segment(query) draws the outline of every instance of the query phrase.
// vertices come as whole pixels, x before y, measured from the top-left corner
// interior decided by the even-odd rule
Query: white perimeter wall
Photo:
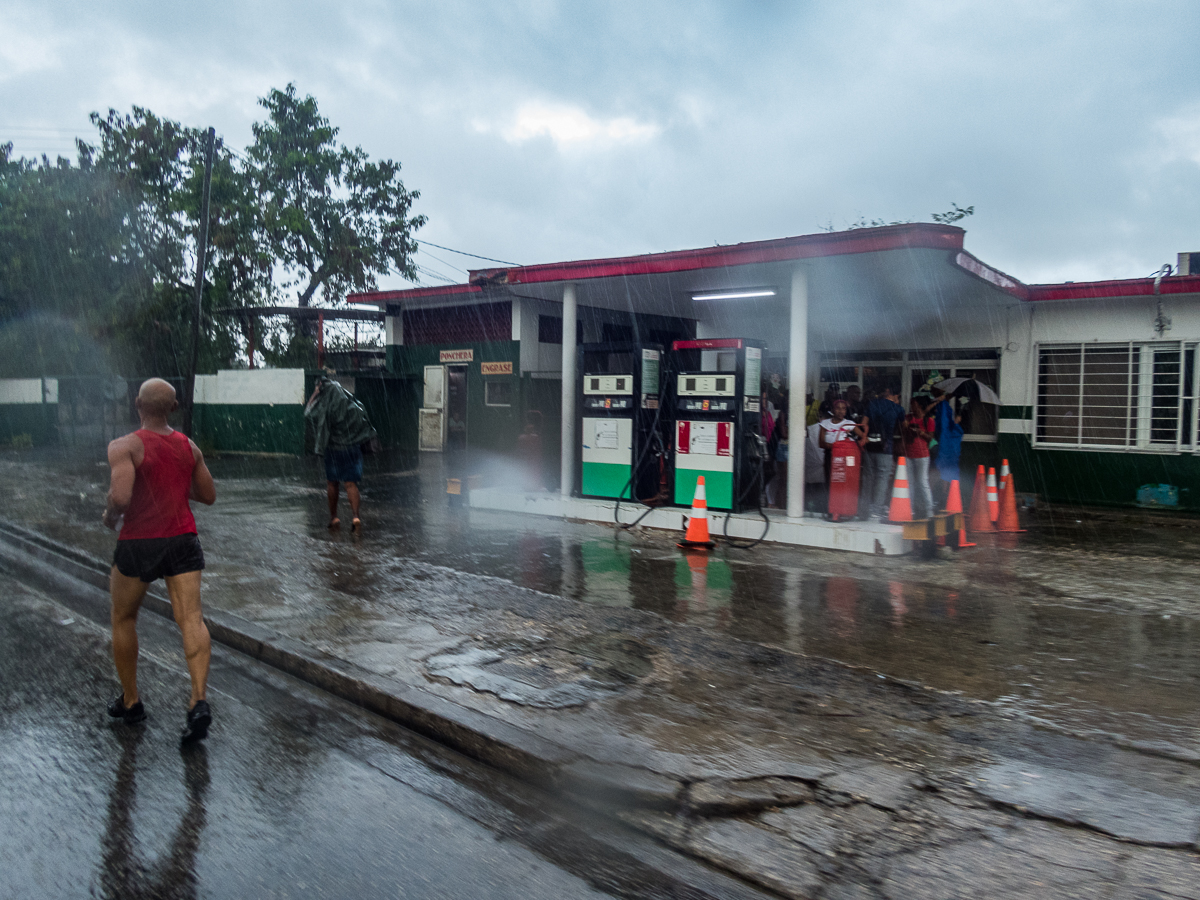
[[[304,394],[304,369],[255,369],[251,370],[221,370],[215,375],[198,375],[195,384],[195,403],[200,404],[264,405],[287,404],[302,404],[306,402]]]
[[[49,403],[56,404],[58,400],[58,380],[54,378],[33,378],[31,379],[0,379],[0,404],[36,404]]]

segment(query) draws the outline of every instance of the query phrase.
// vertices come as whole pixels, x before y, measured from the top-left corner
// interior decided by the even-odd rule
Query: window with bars
[[[1194,412],[1197,389],[1195,358],[1197,343],[1185,342],[1128,343],[1042,345],[1037,351],[1037,399],[1034,441],[1042,445],[1121,449],[1193,449],[1198,445]]]

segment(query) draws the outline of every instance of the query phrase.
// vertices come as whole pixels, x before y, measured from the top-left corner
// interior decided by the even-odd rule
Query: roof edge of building
[[[1107,280],[1087,282],[1067,282],[1055,284],[1036,284],[1028,286],[1030,302],[1055,300],[1114,299],[1155,295],[1155,277],[1144,278]],[[1157,293],[1161,295],[1200,293],[1200,275],[1165,276],[1160,280]]]
[[[928,223],[908,223],[715,246],[622,257],[568,261],[534,265],[471,270],[467,284],[357,293],[348,295],[347,302],[375,304],[482,292],[485,286],[495,285],[577,281],[595,278],[667,273],[771,262],[781,262],[862,253],[910,249],[962,251],[965,230],[957,226]]]
[[[962,250],[965,232],[962,228],[930,223],[912,223],[814,234],[734,244],[622,257],[582,260],[515,267],[471,270],[471,283],[527,284],[584,280],[595,278],[668,273],[861,253],[908,249]]]
[[[417,299],[450,296],[461,294],[473,294],[482,293],[482,287],[474,284],[453,284],[450,285],[352,293],[347,295],[346,299],[348,303],[369,304],[384,304],[409,299]]]

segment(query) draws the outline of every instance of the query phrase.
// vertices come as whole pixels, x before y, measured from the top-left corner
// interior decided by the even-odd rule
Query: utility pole
[[[201,206],[197,245],[197,269],[195,283],[195,294],[192,324],[191,362],[185,389],[183,432],[190,437],[192,433],[196,371],[198,362],[202,300],[208,243],[208,232],[211,182],[215,139],[215,129],[210,127],[205,134],[205,166],[201,199]]]

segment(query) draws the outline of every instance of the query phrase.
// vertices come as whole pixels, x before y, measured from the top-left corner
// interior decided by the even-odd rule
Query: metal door
[[[465,452],[467,445],[467,366],[447,366],[446,415],[446,450],[453,452]]]
[[[446,436],[446,420],[444,408],[446,389],[446,367],[441,365],[424,366],[423,402],[419,414],[419,447],[420,451],[439,452],[443,450]]]

